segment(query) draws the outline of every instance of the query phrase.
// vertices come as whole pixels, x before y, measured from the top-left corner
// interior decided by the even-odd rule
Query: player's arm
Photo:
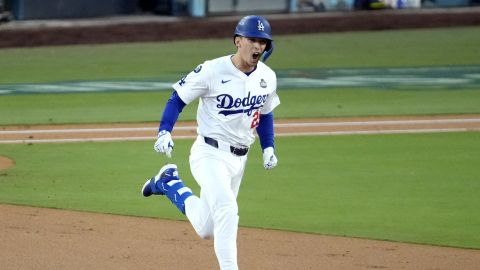
[[[186,104],[179,96],[177,92],[178,91],[173,91],[172,95],[171,96],[167,102],[163,112],[162,117],[160,123],[159,132],[163,130],[165,130],[171,133],[175,124],[178,119],[179,115],[182,111]]]
[[[161,153],[165,153],[167,157],[171,157],[171,153],[173,149],[174,144],[171,137],[171,133],[176,122],[180,114],[185,106],[208,91],[207,83],[209,76],[207,65],[208,61],[201,65],[197,66],[194,70],[174,84],[172,86],[174,90],[164,109],[160,123],[158,138],[154,146],[155,151]]]
[[[261,146],[263,151],[264,168],[268,170],[268,169],[272,169],[277,165],[278,161],[274,151],[275,147],[274,142],[274,121],[273,112],[266,114],[261,114],[260,119],[259,125],[256,129],[259,137]]]
[[[171,137],[171,133],[175,124],[178,119],[179,115],[182,111],[186,104],[178,95],[177,91],[174,91],[171,96],[167,102],[162,115],[160,122],[159,130],[157,140],[154,145],[154,150],[160,153],[165,153],[169,157],[171,157],[171,152],[173,149],[174,144]]]

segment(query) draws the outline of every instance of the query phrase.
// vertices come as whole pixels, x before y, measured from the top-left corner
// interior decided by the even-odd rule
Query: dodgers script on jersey
[[[205,62],[172,86],[187,105],[197,98],[200,98],[197,114],[198,127],[197,131],[199,135],[214,138],[228,143],[235,146],[249,146],[255,141],[254,132],[259,123],[260,115],[269,113],[281,103],[276,92],[276,73],[262,62],[258,62],[256,69],[248,76],[233,65],[230,55]]]

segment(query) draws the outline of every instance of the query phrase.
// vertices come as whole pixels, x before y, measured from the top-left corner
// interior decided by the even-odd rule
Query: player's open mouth
[[[256,52],[252,54],[252,56],[254,60],[258,60],[260,58],[261,54],[261,53]]]

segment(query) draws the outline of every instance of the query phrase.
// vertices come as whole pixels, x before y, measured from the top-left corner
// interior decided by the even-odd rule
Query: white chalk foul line
[[[355,126],[389,125],[409,124],[413,125],[434,124],[470,123],[480,123],[480,118],[461,118],[455,119],[451,119],[423,119],[417,120],[387,120],[355,121],[333,122],[310,122],[288,123],[281,123],[275,124],[275,127],[281,128],[304,127],[316,127]],[[51,134],[58,133],[92,133],[115,132],[126,132],[149,131],[154,131],[158,129],[155,127],[130,127],[124,128],[118,127],[120,128],[83,128],[61,129],[43,129],[21,130],[12,130],[0,131],[0,135],[31,134],[43,134],[47,133]],[[198,127],[195,125],[190,125],[188,126],[181,126],[175,127],[175,130],[194,130]]]
[[[441,128],[437,129],[406,129],[384,130],[360,131],[339,131],[307,132],[294,132],[280,133],[276,135],[281,137],[292,136],[322,136],[345,135],[360,135],[383,134],[421,133],[433,133],[456,132],[480,131],[480,128],[469,129],[465,128]],[[135,141],[154,140],[153,137],[148,136],[146,137],[118,137],[96,138],[83,138],[61,139],[37,139],[15,140],[0,140],[0,144],[23,144],[46,143],[61,143],[84,142],[104,142],[127,141]],[[192,139],[198,137],[195,135],[188,135],[184,136],[175,136],[175,139]]]
[[[0,135],[23,134],[29,134],[62,133],[91,133],[114,132],[124,132],[147,131],[152,131],[156,129],[151,127],[138,127],[134,128],[85,128],[63,129],[43,129],[21,130],[14,130],[0,131]]]
[[[437,129],[406,129],[384,130],[354,131],[333,131],[311,132],[297,132],[277,134],[276,136],[282,137],[289,136],[322,136],[345,135],[360,135],[383,134],[395,134],[418,133],[433,133],[456,132],[480,131],[480,128],[476,129],[458,128],[441,128]]]
[[[0,140],[0,144],[17,144],[50,143],[61,143],[84,142],[104,142],[127,141],[134,141],[153,140],[156,138],[152,136],[133,136],[131,137],[117,137],[95,138],[79,138],[57,139],[36,139],[4,140]],[[175,136],[176,139],[189,139],[197,137],[192,135],[193,136]]]
[[[313,127],[324,126],[328,127],[337,126],[361,126],[384,125],[413,125],[436,124],[443,124],[466,123],[480,123],[480,118],[460,118],[456,119],[452,118],[450,119],[429,119],[407,120],[379,120],[355,121],[333,122],[318,122],[290,123],[282,123],[274,125],[277,127]]]

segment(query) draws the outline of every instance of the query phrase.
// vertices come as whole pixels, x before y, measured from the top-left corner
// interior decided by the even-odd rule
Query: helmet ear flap
[[[269,40],[267,40],[267,42],[264,52],[269,52],[267,51],[273,50],[273,41]]]
[[[266,62],[266,61],[273,52],[274,46],[275,48],[273,41],[270,41],[269,44],[265,50],[265,51],[262,57],[262,61],[265,62]]]

